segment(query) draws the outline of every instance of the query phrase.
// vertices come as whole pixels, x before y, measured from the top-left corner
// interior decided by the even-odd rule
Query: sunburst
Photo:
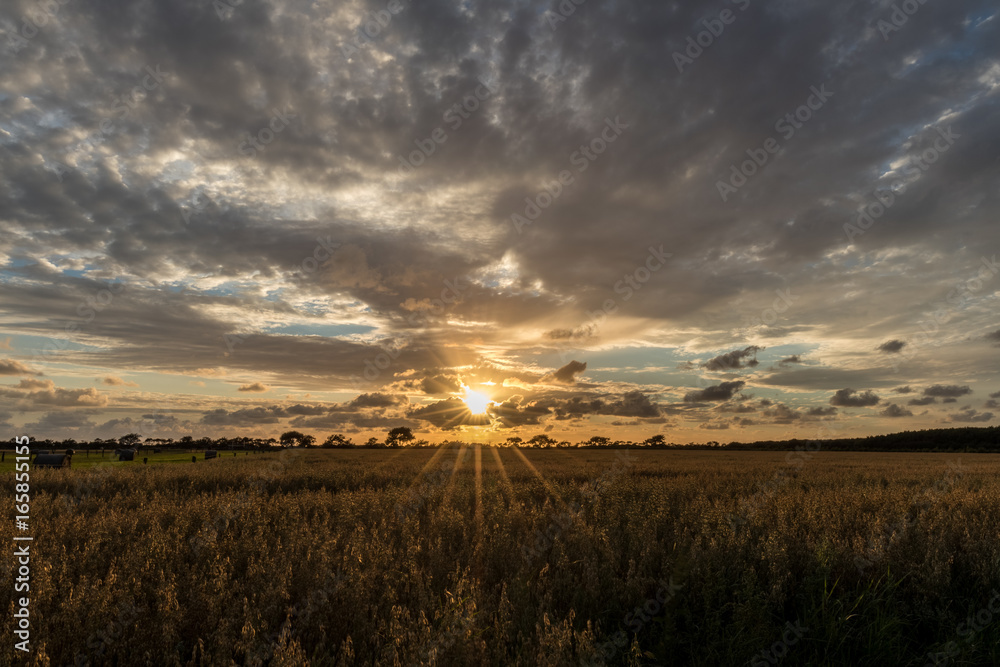
[[[475,391],[466,385],[463,388],[464,395],[462,399],[465,404],[473,415],[479,415],[486,414],[488,408],[492,401],[487,395]]]

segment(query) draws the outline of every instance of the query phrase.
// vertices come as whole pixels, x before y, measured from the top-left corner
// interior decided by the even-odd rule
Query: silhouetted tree
[[[315,442],[315,437],[311,435],[307,435],[297,431],[289,431],[282,434],[279,438],[280,443],[284,446],[293,446],[297,445],[305,447],[313,446]]]
[[[322,445],[323,448],[332,448],[355,447],[354,443],[348,438],[341,434],[333,434],[326,439]]]
[[[391,447],[397,447],[401,444],[409,443],[415,439],[410,428],[406,427],[398,427],[390,430],[386,440],[386,444]]]

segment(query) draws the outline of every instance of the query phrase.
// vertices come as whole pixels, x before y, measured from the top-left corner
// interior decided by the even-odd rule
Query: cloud
[[[108,405],[108,397],[92,387],[81,389],[69,389],[56,387],[51,380],[42,381],[30,379],[23,379],[14,387],[6,387],[0,386],[0,397],[14,398],[19,409],[24,410],[34,410],[44,406],[75,407],[83,406],[94,407],[103,407]]]
[[[461,391],[461,384],[457,376],[449,375],[436,375],[436,376],[425,378],[420,382],[420,389],[426,394],[432,395],[435,394],[442,394],[457,393]]]
[[[396,407],[407,404],[409,402],[405,395],[393,395],[381,393],[366,393],[358,396],[347,404],[348,409],[369,408],[383,408]]]
[[[958,423],[978,423],[991,421],[994,417],[994,414],[990,412],[978,412],[970,407],[962,410],[949,416],[950,421]]]
[[[734,381],[730,382],[725,382],[687,393],[683,398],[684,402],[696,402],[723,401],[731,399],[733,395],[742,390],[746,383],[743,381]]]
[[[567,364],[551,374],[543,377],[541,382],[552,382],[557,384],[572,385],[576,383],[576,376],[586,370],[588,364],[573,360]]]
[[[732,370],[752,367],[756,367],[759,363],[756,358],[756,353],[764,348],[756,346],[749,346],[741,350],[736,350],[723,354],[711,359],[704,364],[705,369],[713,371]]]
[[[114,376],[106,376],[100,380],[101,384],[112,386],[121,386],[136,387],[140,386],[137,383],[126,381],[121,378]]]
[[[912,412],[894,403],[888,403],[886,407],[879,412],[879,415],[888,418],[911,417],[914,416]]]
[[[869,390],[861,393],[849,388],[845,388],[837,391],[830,400],[830,404],[834,406],[845,407],[868,407],[876,405],[880,402],[880,398]]]
[[[800,357],[797,353],[796,355],[792,355],[783,359],[779,362],[779,366],[786,366],[792,364],[796,364],[803,363]]]
[[[898,339],[894,339],[885,342],[878,346],[879,351],[887,353],[899,353],[906,346],[906,342]]]
[[[941,3],[921,7],[920,24],[882,40],[872,26],[887,14],[884,2],[852,5],[850,21],[836,3],[780,3],[740,15],[740,36],[720,39],[680,77],[663,75],[706,10],[698,3],[602,3],[573,16],[574,25],[553,32],[532,8],[518,3],[416,3],[349,60],[338,50],[364,18],[364,6],[313,4],[297,14],[244,3],[230,21],[219,21],[210,2],[146,1],[123,11],[113,3],[90,3],[47,24],[18,57],[5,59],[0,150],[0,219],[17,222],[17,233],[0,238],[5,267],[0,292],[4,320],[17,328],[17,348],[76,327],[52,359],[73,378],[143,373],[143,392],[109,391],[116,405],[98,420],[122,419],[120,399],[136,410],[188,401],[171,376],[252,378],[296,392],[405,393],[422,401],[452,394],[449,377],[500,359],[525,407],[568,398],[538,386],[537,372],[558,342],[592,338],[600,312],[599,383],[577,403],[628,411],[623,393],[640,389],[648,397],[691,383],[679,373],[633,372],[677,363],[678,351],[710,350],[722,372],[749,367],[744,345],[784,346],[775,372],[754,381],[781,403],[857,386],[876,391],[929,378],[983,387],[1000,373],[994,347],[958,341],[957,331],[986,332],[998,327],[985,290],[959,292],[962,308],[942,296],[975,278],[982,250],[1000,245],[997,224],[995,79],[989,67],[1000,58],[1000,22]],[[713,191],[779,116],[802,105],[809,86],[828,80],[831,70],[851,88],[781,145],[780,161],[759,170],[726,202]],[[848,241],[842,232],[876,191],[904,178],[946,125],[963,137],[940,160],[916,175],[873,229]],[[883,366],[898,355],[866,354],[939,308],[949,309],[949,325],[918,365],[892,374]],[[481,77],[498,88],[420,168],[402,174],[398,160],[442,123],[442,113],[475,90]],[[600,308],[623,275],[631,279],[652,241],[688,260],[667,263],[607,315]],[[576,180],[520,234],[511,228],[511,216],[564,168]],[[617,115],[632,126],[582,173],[567,161],[569,148],[587,144]],[[339,407],[333,412],[282,417],[322,423],[372,423],[408,406]],[[113,100],[140,81],[148,64],[169,74],[123,119],[111,116]],[[197,396],[199,409],[252,407],[254,396],[212,381]],[[298,116],[265,149],[242,155],[238,143],[268,124],[276,108]],[[733,339],[734,304],[774,324]],[[398,355],[360,388],[351,382],[387,357],[383,342],[399,341]],[[942,228],[965,242],[948,254],[939,253]],[[98,297],[110,281],[127,286],[107,304]],[[784,350],[817,350],[805,368]],[[843,415],[857,434],[882,426]],[[581,390],[580,370],[553,382]],[[790,311],[773,299],[791,286]],[[36,371],[8,368],[6,375],[33,377]],[[100,133],[105,118],[113,118],[114,132]]]
[[[794,421],[801,419],[802,415],[797,411],[783,404],[777,404],[774,406],[762,412],[763,415],[770,418],[774,424],[788,424]]]
[[[252,382],[254,383],[239,386],[237,391],[242,392],[260,393],[269,391],[270,387],[260,382]]]
[[[210,410],[204,413],[200,421],[203,424],[221,426],[235,426],[244,427],[279,423],[289,415],[284,409],[278,406],[265,407],[259,406],[231,411],[221,408]]]
[[[923,395],[927,397],[950,397],[948,398],[960,397],[972,393],[971,388],[967,386],[949,385],[934,385],[923,389]]]
[[[525,402],[524,395],[513,395],[503,402],[494,404],[489,413],[497,419],[502,427],[508,428],[526,425],[539,425],[542,418],[552,413],[551,408]]]
[[[465,425],[482,426],[489,425],[490,419],[488,415],[473,415],[464,402],[457,398],[449,398],[426,405],[410,409],[406,414],[408,418],[422,421],[430,424],[442,430],[453,430]]]
[[[827,416],[832,416],[838,413],[837,408],[833,407],[812,407],[807,410],[806,414],[809,416],[814,416],[818,417]]]
[[[0,359],[0,375],[42,375],[42,373],[34,370],[21,363],[12,359],[7,358],[3,359]]]
[[[699,429],[712,430],[727,430],[731,427],[729,423],[721,422],[707,422],[699,425]]]
[[[986,335],[985,339],[998,345],[1000,345],[1000,329],[992,332]]]
[[[934,396],[927,396],[922,398],[916,398],[909,400],[907,404],[911,406],[924,406],[932,404],[936,404],[937,400]]]
[[[913,392],[913,389],[909,386],[901,386],[893,389],[892,392],[900,394],[908,394]]]

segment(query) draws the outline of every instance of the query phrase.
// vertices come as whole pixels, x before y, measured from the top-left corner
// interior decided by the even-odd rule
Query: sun
[[[464,395],[463,400],[471,413],[475,415],[485,414],[489,405],[492,401],[489,397],[481,393],[474,391],[467,386],[463,386]]]

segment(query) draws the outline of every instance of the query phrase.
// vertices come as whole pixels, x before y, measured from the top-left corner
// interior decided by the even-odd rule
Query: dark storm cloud
[[[1000,344],[1000,329],[992,332],[986,335],[985,339],[996,344]]]
[[[223,426],[248,426],[264,424],[277,424],[289,415],[283,408],[276,406],[269,407],[258,407],[229,411],[221,408],[208,411],[202,416],[201,423],[206,425]]]
[[[652,402],[647,395],[640,391],[629,391],[618,397],[603,395],[579,395],[566,398],[543,398],[535,402],[537,407],[549,410],[556,415],[557,420],[575,419],[590,415],[606,415],[652,419],[661,416],[661,408]]]
[[[491,409],[491,415],[497,418],[503,427],[514,427],[524,425],[538,425],[541,419],[552,413],[551,408],[540,406],[525,402],[524,396],[514,395],[505,401],[494,405]]]
[[[759,363],[756,358],[756,353],[764,348],[756,346],[749,346],[742,350],[735,350],[716,357],[703,364],[706,369],[715,371],[756,367]]]
[[[347,409],[370,408],[383,408],[396,407],[408,404],[408,399],[404,396],[379,393],[366,393],[358,396],[345,405]]]
[[[461,386],[458,378],[454,376],[439,375],[432,377],[423,379],[420,384],[420,389],[427,394],[438,394],[455,393],[461,391]]]
[[[971,388],[967,386],[951,385],[934,385],[924,389],[922,394],[926,397],[946,397],[951,398],[960,397],[972,393]]]
[[[734,381],[732,382],[725,382],[687,393],[684,397],[684,401],[689,403],[696,402],[721,401],[729,400],[747,384],[743,381]]]
[[[903,386],[897,387],[892,390],[894,393],[903,394],[908,394],[913,392],[912,387],[908,386]]]
[[[885,342],[878,346],[877,350],[887,353],[899,353],[906,346],[906,342],[898,339],[894,339]]]
[[[793,355],[782,359],[779,363],[780,366],[784,366],[792,364],[797,364],[802,363],[800,355]]]
[[[911,406],[924,406],[934,404],[936,404],[937,400],[934,396],[926,396],[922,398],[916,398],[909,400],[907,404]]]
[[[868,386],[877,387],[888,387],[896,383],[890,378],[886,377],[885,369],[879,368],[856,370],[849,370],[834,368],[813,367],[786,371],[779,371],[755,381],[760,384],[784,387],[795,389],[824,390],[836,389],[845,385],[863,383]]]
[[[406,415],[410,419],[422,421],[442,430],[453,430],[464,425],[487,425],[491,422],[486,415],[473,415],[464,402],[457,398],[449,398],[423,406],[411,408]]]
[[[834,407],[812,407],[805,412],[809,416],[820,417],[837,415],[838,410]]]
[[[869,390],[859,393],[855,389],[846,388],[837,391],[830,400],[831,406],[848,407],[868,407],[876,405],[880,402],[880,398]]]
[[[886,407],[879,412],[880,416],[890,418],[909,417],[913,416],[913,412],[894,403],[888,403]]]
[[[581,362],[573,360],[567,364],[551,374],[542,378],[542,381],[550,381],[559,384],[573,385],[576,381],[576,376],[585,371],[587,367],[586,362]]]
[[[994,414],[990,412],[979,412],[969,407],[949,416],[950,421],[960,423],[978,423],[991,421],[994,417]]]
[[[802,418],[801,413],[783,404],[778,404],[768,409],[763,411],[762,415],[769,418],[772,424],[789,424]]]

